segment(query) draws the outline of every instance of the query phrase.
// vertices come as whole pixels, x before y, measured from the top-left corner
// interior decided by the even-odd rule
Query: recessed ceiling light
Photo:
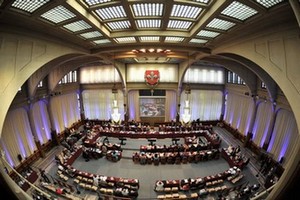
[[[87,39],[98,37],[102,36],[102,34],[98,31],[91,31],[93,32],[89,32],[80,34],[81,36]]]
[[[109,7],[95,10],[95,11],[99,16],[102,20],[115,19],[122,18],[126,17],[126,14],[123,7],[121,6],[116,6],[112,7]]]
[[[143,36],[138,38],[141,40],[139,41],[144,42],[159,42],[160,37],[158,36]]]
[[[117,21],[115,22],[108,22],[107,24],[111,30],[119,30],[126,29],[130,28],[130,22],[128,21]]]
[[[63,6],[60,5],[48,11],[41,15],[41,17],[54,23],[57,24],[66,20],[76,17],[76,15],[67,9]]]
[[[182,37],[166,37],[165,40],[165,42],[181,42],[185,39]]]
[[[16,0],[12,3],[12,7],[22,10],[27,12],[32,13],[39,8],[51,0],[41,0],[37,1],[31,0],[32,1],[24,0]]]
[[[221,12],[221,14],[235,18],[243,21],[258,13],[258,11],[248,6],[236,1],[234,1],[226,8]]]
[[[202,9],[203,8],[193,6],[183,5],[179,5],[175,4],[172,9],[171,16],[174,17],[178,17],[187,18],[196,19],[201,11]]]
[[[207,25],[207,27],[223,30],[227,30],[236,25],[235,24],[235,23],[219,19],[215,18]]]
[[[103,39],[99,40],[94,40],[93,42],[96,44],[104,44],[112,42],[111,41],[107,39]]]
[[[208,40],[200,39],[192,39],[191,38],[190,43],[198,43],[203,44],[207,42],[208,42]]]
[[[110,0],[85,0],[86,4],[90,6],[104,3],[112,1]]]
[[[133,10],[134,14],[136,17],[153,16],[162,16],[163,10],[163,4],[159,3],[147,3],[143,4],[133,4]]]
[[[284,1],[285,0],[256,0],[256,2],[260,4],[266,8],[269,8],[275,5]]]
[[[179,29],[187,29],[185,30],[189,29],[190,25],[191,27],[192,22],[188,21],[171,20],[170,20],[169,19],[168,28]]]
[[[88,29],[92,27],[89,24],[82,20],[79,21],[78,21],[62,26],[65,28],[73,32],[75,32]]]
[[[139,28],[159,28],[161,25],[161,20],[136,20],[138,27]]]
[[[197,35],[197,36],[204,37],[214,38],[220,34],[221,33],[211,31],[203,30],[201,30]]]
[[[133,37],[122,37],[118,38],[115,38],[115,41],[119,43],[127,43],[136,42],[136,39]]]

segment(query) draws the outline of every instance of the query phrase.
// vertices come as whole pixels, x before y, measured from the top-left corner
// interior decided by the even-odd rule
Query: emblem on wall
[[[154,86],[158,84],[160,77],[160,75],[159,70],[146,70],[145,73],[144,77],[147,84],[151,86]]]

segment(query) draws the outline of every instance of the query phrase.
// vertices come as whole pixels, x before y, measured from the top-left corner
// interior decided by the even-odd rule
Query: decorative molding
[[[264,42],[262,43],[258,43],[254,44],[254,46],[255,52],[265,58],[267,57],[267,50],[266,43]]]
[[[282,39],[278,39],[276,40],[272,40],[268,41],[269,58],[270,62],[282,72],[284,72],[285,68],[286,68],[285,61],[286,60],[285,56],[285,52],[284,48],[283,41]]]

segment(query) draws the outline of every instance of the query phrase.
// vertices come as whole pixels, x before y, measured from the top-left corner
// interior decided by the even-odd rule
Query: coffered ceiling
[[[0,27],[8,29],[19,27],[26,35],[26,31],[70,45],[87,50],[93,54],[118,53],[116,58],[123,62],[133,63],[148,62],[162,62],[177,63],[196,52],[208,53],[217,46],[254,33],[260,29],[271,27],[277,24],[283,24],[295,18],[288,2],[281,0],[41,0],[37,1],[17,0],[2,0],[0,8]],[[275,15],[277,20],[272,20]]]

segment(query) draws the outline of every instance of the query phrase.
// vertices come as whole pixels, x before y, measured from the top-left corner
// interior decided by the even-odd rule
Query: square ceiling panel
[[[92,28],[89,24],[82,20],[78,21],[62,26],[65,28],[73,32],[75,32],[88,29]]]
[[[94,40],[93,42],[96,44],[104,44],[111,43],[111,41],[107,39],[102,39],[98,40]]]
[[[185,39],[182,37],[166,37],[165,40],[165,42],[181,42]]]
[[[188,21],[173,20],[169,20],[168,27],[168,28],[175,29],[183,29],[188,30],[192,24],[192,22]]]
[[[93,42],[96,44],[106,44],[111,43],[110,40],[106,39],[103,39],[99,40],[94,40]]]
[[[11,6],[18,9],[31,13],[32,13],[39,8],[51,0],[41,0],[37,1],[31,0],[30,1],[26,0],[15,0],[12,4]]]
[[[138,28],[160,28],[161,24],[161,20],[136,20]]]
[[[183,18],[196,19],[201,11],[203,9],[199,7],[185,5],[181,5],[175,4],[172,9],[171,16],[172,17],[179,17]]]
[[[144,42],[159,42],[160,37],[156,36],[143,36],[138,38],[141,40],[139,41]]]
[[[202,3],[207,4],[211,1],[209,0],[193,0],[193,1]]]
[[[110,7],[99,9],[98,9],[95,11],[102,20],[117,19],[121,18],[125,18],[126,16],[126,14],[124,10],[123,6],[113,6],[115,7]]]
[[[136,39],[133,37],[122,37],[118,38],[115,38],[115,41],[119,43],[127,43],[136,42]]]
[[[134,15],[137,17],[154,16],[156,16],[161,17],[163,13],[163,4],[161,3],[146,3],[144,4],[133,4],[132,6]]]
[[[197,36],[204,37],[214,38],[218,36],[220,33],[211,31],[203,30],[201,30],[197,35]]]
[[[129,21],[118,21],[114,22],[109,22],[107,23],[108,27],[112,30],[120,30],[129,29],[130,27],[131,26]]]
[[[284,1],[285,0],[256,0],[256,2],[260,4],[266,8],[269,8],[275,5]]]
[[[91,6],[104,3],[112,1],[110,0],[83,0],[85,1],[87,5]]]
[[[236,1],[234,1],[226,8],[221,12],[221,14],[238,19],[242,21],[243,21],[253,16],[259,12],[248,6]]]
[[[101,37],[102,35],[100,32],[96,31],[91,31],[93,32],[89,32],[80,34],[81,36],[87,39],[98,37]]]
[[[53,24],[57,24],[66,20],[76,17],[76,15],[72,12],[67,9],[63,6],[60,5],[60,6],[55,7],[41,15],[41,17],[49,21],[55,23]]]
[[[218,19],[219,18],[214,18],[207,26],[207,27],[221,30],[228,30],[234,26],[235,26],[235,23],[224,20]]]
[[[191,38],[190,43],[194,43],[203,44],[208,42],[208,40],[200,39],[192,39]]]

